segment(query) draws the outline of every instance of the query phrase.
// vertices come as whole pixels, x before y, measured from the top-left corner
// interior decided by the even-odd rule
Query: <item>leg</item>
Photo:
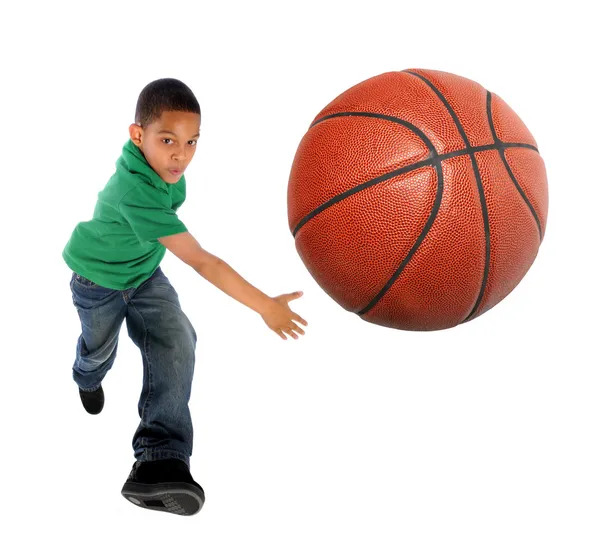
[[[74,305],[78,312],[82,327],[82,333],[77,341],[76,357],[73,367],[73,378],[82,391],[94,391],[99,387],[104,377],[113,364],[116,356],[119,332],[127,310],[125,303],[119,291],[100,286],[74,273],[70,283]]]
[[[150,461],[173,458],[182,460],[189,466],[189,458],[192,452],[193,428],[188,404],[190,397],[195,362],[196,332],[181,308],[177,293],[160,268],[134,292],[128,305],[127,326],[129,335],[141,352],[143,364],[143,385],[137,409],[141,420],[132,442],[135,458],[140,461]]]

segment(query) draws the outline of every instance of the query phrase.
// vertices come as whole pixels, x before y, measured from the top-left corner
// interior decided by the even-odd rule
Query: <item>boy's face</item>
[[[194,156],[200,129],[200,115],[193,113],[177,111],[164,111],[159,118],[144,129],[137,124],[131,124],[129,128],[131,140],[141,150],[149,164],[164,181],[171,184],[177,183]]]

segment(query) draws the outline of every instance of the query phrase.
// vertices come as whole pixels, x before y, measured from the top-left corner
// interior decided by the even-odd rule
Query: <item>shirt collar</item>
[[[150,184],[166,192],[169,192],[169,186],[152,168],[147,161],[144,155],[138,147],[137,147],[130,138],[123,147],[122,153],[121,157],[127,170],[132,174],[137,176],[145,182]],[[183,175],[180,179],[182,181]]]

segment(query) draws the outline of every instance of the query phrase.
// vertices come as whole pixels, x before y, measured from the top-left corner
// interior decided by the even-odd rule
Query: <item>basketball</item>
[[[545,166],[533,136],[515,112],[498,95],[467,78],[441,71],[414,69],[377,75],[350,88],[327,105],[315,118],[300,142],[291,167],[287,195],[288,224],[301,260],[320,287],[344,309],[373,324],[402,330],[429,331],[450,328],[477,318],[498,304],[517,286],[535,260],[545,233],[548,208],[548,190]]]

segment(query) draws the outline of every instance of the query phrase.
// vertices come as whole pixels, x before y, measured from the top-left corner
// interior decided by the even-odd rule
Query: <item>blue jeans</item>
[[[180,306],[178,295],[159,266],[151,277],[138,287],[120,291],[103,287],[73,272],[70,284],[74,303],[82,325],[82,333],[77,341],[76,357],[73,367],[73,378],[82,391],[92,391],[97,389],[115,361],[120,329],[125,318],[129,336],[140,350],[143,363],[143,384],[137,410],[141,420],[132,441],[135,458],[140,461],[148,461],[171,458],[181,459],[189,466],[189,458],[192,453],[193,428],[188,404],[190,397],[195,362],[196,332]]]

